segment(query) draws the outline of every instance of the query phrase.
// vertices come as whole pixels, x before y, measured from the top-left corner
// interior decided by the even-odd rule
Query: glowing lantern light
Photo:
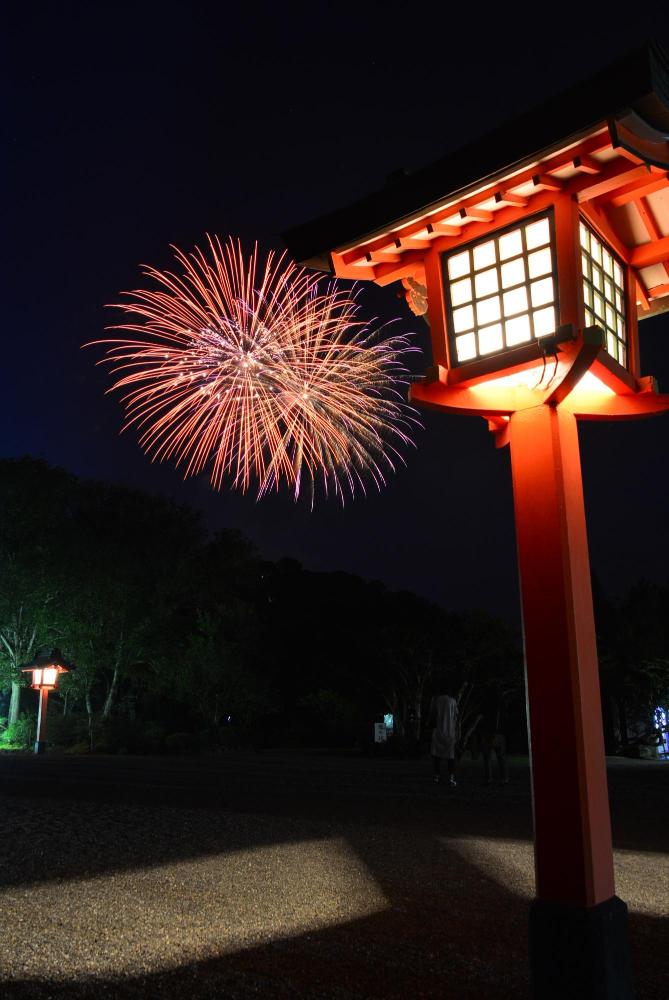
[[[659,394],[653,378],[640,375],[638,320],[669,309],[669,100],[666,89],[669,55],[655,45],[636,51],[597,76],[463,150],[418,171],[353,206],[287,232],[287,246],[300,262],[346,277],[385,285],[401,280],[410,309],[429,323],[434,364],[411,388],[410,401],[436,410],[485,418],[499,448],[510,444],[521,591],[531,747],[537,897],[530,912],[530,953],[534,997],[575,996],[622,1000],[632,996],[626,907],[615,894],[600,698],[577,421],[649,416],[669,411],[669,396]]]
[[[39,654],[33,662],[21,668],[22,672],[32,672],[31,688],[39,691],[39,702],[36,740],[34,746],[34,753],[39,754],[44,753],[46,746],[46,725],[48,698],[49,691],[57,689],[59,674],[69,671],[70,667],[66,666],[58,650],[53,650],[51,654]]]
[[[666,759],[669,758],[669,735],[668,714],[666,709],[662,706],[657,706],[654,711],[653,716],[653,725],[658,735],[658,754]]]

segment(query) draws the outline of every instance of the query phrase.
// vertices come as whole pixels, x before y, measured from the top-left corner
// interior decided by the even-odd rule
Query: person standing
[[[456,699],[446,693],[433,698],[430,710],[429,718],[433,725],[431,741],[431,753],[433,760],[433,781],[438,784],[441,780],[441,761],[446,759],[449,784],[454,788],[457,784],[455,773],[455,751],[457,738],[458,720],[458,707]]]

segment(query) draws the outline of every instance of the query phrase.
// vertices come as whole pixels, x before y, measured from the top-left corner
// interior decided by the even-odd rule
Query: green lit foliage
[[[0,725],[0,750],[21,750],[28,749],[33,743],[35,736],[35,723],[33,717],[27,713],[21,713],[16,721],[7,724],[7,720],[0,720],[0,723],[4,722],[4,725]]]

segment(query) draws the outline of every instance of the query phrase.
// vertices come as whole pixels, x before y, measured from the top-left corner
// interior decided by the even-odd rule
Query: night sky
[[[334,4],[63,3],[15,5],[5,34],[4,133],[10,172],[5,262],[0,455],[36,455],[81,476],[108,479],[159,493],[201,508],[211,529],[240,528],[272,559],[288,554],[313,569],[349,571],[416,591],[455,609],[478,607],[518,620],[509,449],[497,451],[483,421],[426,413],[415,451],[384,493],[341,506],[333,499],[315,508],[275,495],[256,504],[253,494],[213,493],[206,476],[184,483],[172,465],[151,465],[130,432],[119,436],[122,413],[104,370],[94,366],[102,351],[79,349],[112,321],[104,305],[140,283],[138,264],[170,265],[170,242],[189,249],[208,231],[282,249],[281,231],[381,187],[390,171],[422,165],[484,133],[593,72],[654,33],[669,39],[667,3],[643,4],[617,21],[613,5],[549,5],[550,31],[540,22],[536,4],[488,12],[471,4],[443,5],[428,19],[429,6],[388,3]],[[645,421],[584,425],[581,434],[592,565],[604,589],[614,596],[642,577],[664,583],[668,574],[669,417]],[[669,391],[669,315],[642,323],[642,368]],[[427,348],[427,330],[390,288],[364,291],[365,314],[392,319]],[[417,373],[431,362],[427,356],[413,360]]]

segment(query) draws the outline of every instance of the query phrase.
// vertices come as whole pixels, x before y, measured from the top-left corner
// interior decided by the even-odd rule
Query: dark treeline
[[[41,649],[57,647],[73,666],[49,701],[49,742],[74,750],[170,752],[233,746],[368,746],[375,722],[391,712],[395,719],[394,747],[408,752],[425,746],[427,709],[434,693],[450,692],[459,699],[463,751],[492,695],[503,700],[511,749],[526,750],[522,661],[519,637],[503,622],[481,612],[454,614],[409,592],[390,592],[382,585],[345,573],[311,573],[292,560],[264,561],[244,535],[230,530],[208,538],[197,513],[161,498],[109,483],[84,481],[39,460],[0,460],[0,707],[5,745],[29,744],[37,700],[19,669]],[[616,608],[600,600],[601,663],[608,737],[614,748],[638,735],[638,720],[648,718],[668,687],[667,588],[638,587]]]

